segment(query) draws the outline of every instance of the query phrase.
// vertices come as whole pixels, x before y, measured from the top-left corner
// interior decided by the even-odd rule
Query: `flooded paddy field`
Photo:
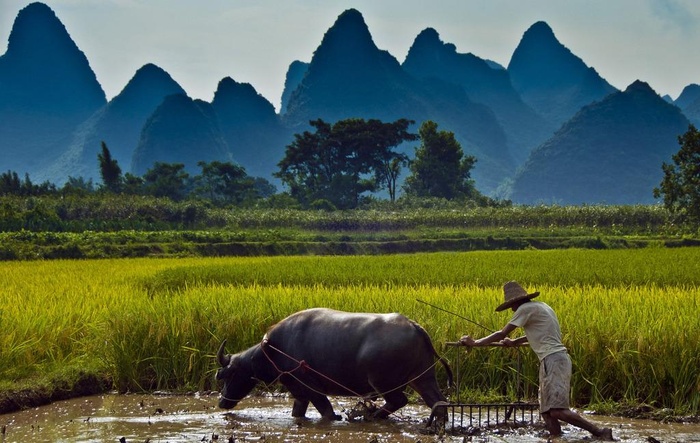
[[[408,405],[386,420],[369,422],[361,419],[330,422],[322,420],[313,408],[309,407],[308,419],[299,421],[291,417],[291,399],[285,396],[250,397],[244,400],[234,410],[226,411],[217,408],[217,394],[188,396],[176,395],[124,395],[109,394],[69,400],[14,413],[0,415],[0,443],[21,442],[234,442],[303,442],[316,441],[346,443],[365,443],[398,442],[405,443],[450,442],[544,442],[551,441],[567,443],[592,441],[590,434],[567,425],[563,427],[564,436],[549,441],[540,422],[520,427],[502,427],[470,429],[468,433],[453,434],[437,435],[426,431],[429,409],[421,405]],[[700,424],[661,423],[656,421],[627,419],[607,416],[587,415],[590,420],[613,429],[615,440],[632,443],[661,442],[700,442]],[[354,408],[357,402],[353,399],[334,398],[334,408],[343,415]]]

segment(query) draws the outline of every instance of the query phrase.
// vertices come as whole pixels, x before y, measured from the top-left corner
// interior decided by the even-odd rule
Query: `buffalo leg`
[[[309,404],[309,400],[302,400],[294,397],[294,402],[292,412],[292,416],[296,418],[304,418]]]
[[[447,402],[445,396],[441,393],[434,380],[435,379],[424,379],[422,380],[417,380],[410,384],[411,388],[415,390],[422,398],[428,407],[433,408],[434,405],[439,402]]]
[[[325,395],[314,392],[300,386],[287,385],[290,393],[295,399],[292,414],[294,418],[301,418],[305,417],[306,412],[309,402],[311,402],[321,415],[324,418],[332,420],[342,420],[341,416],[334,413],[333,407],[328,399]]]
[[[431,408],[431,414],[428,422],[428,426],[432,425],[433,420],[437,418],[444,423],[447,419],[447,407],[448,403],[442,393],[437,388],[436,390],[434,379],[433,379],[415,381],[409,385],[423,398],[427,406]]]
[[[311,402],[321,415],[325,418],[331,420],[340,420],[343,418],[341,416],[334,413],[333,407],[330,402],[328,398],[324,395],[316,394],[311,397]]]
[[[376,418],[383,419],[388,417],[388,415],[405,406],[408,402],[406,395],[400,390],[395,390],[383,395],[385,403],[382,407],[373,414],[373,417]]]

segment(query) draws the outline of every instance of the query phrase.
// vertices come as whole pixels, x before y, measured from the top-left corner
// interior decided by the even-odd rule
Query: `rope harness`
[[[341,383],[326,375],[310,366],[305,360],[299,360],[269,343],[267,335],[265,335],[260,345],[263,353],[270,363],[278,373],[277,377],[269,384],[273,384],[280,380],[283,375],[289,375],[302,385],[313,392],[325,396],[326,394],[302,381],[295,373],[300,370],[302,373],[308,370],[328,381],[342,388],[351,393],[355,396],[361,398],[363,403],[371,400],[371,396],[362,395]],[[284,370],[280,369],[267,352],[267,348],[274,351],[296,363],[298,365],[290,370]],[[439,360],[436,360],[432,365],[428,366],[425,370],[415,377],[406,382],[401,384],[396,387],[386,391],[375,393],[383,397],[384,395],[402,388],[423,376],[427,372],[434,368]],[[392,411],[385,410],[389,413]],[[386,410],[382,407],[381,409]]]

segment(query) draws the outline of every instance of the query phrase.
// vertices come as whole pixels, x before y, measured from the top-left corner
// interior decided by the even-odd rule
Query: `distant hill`
[[[674,102],[677,106],[683,110],[687,108],[699,99],[700,99],[700,85],[696,84],[690,84],[685,87],[679,96]]]
[[[557,128],[572,117],[582,107],[603,98],[616,90],[596,72],[557,40],[551,28],[544,22],[537,22],[526,31],[513,54],[507,69],[510,75],[513,86],[525,102]]]
[[[202,171],[197,165],[198,161],[210,162],[216,160],[226,162],[232,160],[228,146],[219,127],[217,118],[211,104],[200,100],[193,100],[185,95],[177,94],[166,97],[163,102],[149,118],[145,124],[131,164],[131,169],[135,175],[142,175],[157,162],[172,163],[183,163],[187,171],[193,176]]]
[[[700,128],[700,98],[690,104],[685,108],[684,113],[688,118],[695,126],[696,128]]]
[[[264,177],[271,181],[271,174],[277,171],[277,165],[284,155],[284,147],[293,140],[292,134],[281,123],[272,104],[255,90],[250,84],[237,82],[228,77],[220,81],[212,102],[212,107],[217,116],[221,131],[234,161],[239,164],[244,166],[248,175]]]
[[[473,174],[486,192],[495,188],[502,176],[512,174],[514,162],[508,150],[505,133],[493,113],[487,106],[471,101],[461,87],[434,79],[424,80],[415,78],[405,71],[394,57],[376,47],[362,16],[357,10],[351,9],[342,13],[324,36],[311,61],[301,82],[291,94],[283,120],[295,133],[307,129],[309,120],[321,118],[329,122],[350,118],[374,118],[386,121],[408,118],[419,124],[426,120],[433,120],[439,124],[439,129],[453,132],[467,154],[476,156],[479,160]],[[406,146],[404,150],[412,156],[414,146]]]
[[[353,8],[342,12],[325,34],[308,62],[295,61],[288,68],[279,111],[250,85],[225,76],[219,83],[212,103],[192,99],[163,69],[148,63],[138,70],[120,93],[109,103],[87,60],[53,11],[43,3],[32,3],[19,11],[11,30],[6,53],[0,57],[0,171],[28,172],[34,182],[48,180],[60,185],[71,176],[98,181],[97,154],[104,139],[123,171],[141,175],[156,162],[183,162],[191,173],[200,173],[196,162],[217,160],[238,162],[249,174],[275,181],[272,176],[294,134],[310,129],[309,121],[320,118],[330,123],[347,118],[374,118],[389,122],[402,118],[414,120],[413,132],[424,121],[433,119],[441,130],[452,131],[466,154],[478,159],[472,175],[478,190],[490,196],[511,196],[515,202],[600,203],[651,202],[650,190],[660,182],[660,164],[678,150],[677,139],[691,122],[700,127],[700,85],[690,84],[675,101],[659,97],[647,84],[636,82],[620,93],[557,39],[547,22],[537,22],[525,31],[507,67],[469,53],[458,53],[455,44],[442,42],[437,30],[428,27],[417,35],[403,63],[376,46],[361,13]],[[412,159],[418,141],[398,147]]]
[[[644,82],[636,81],[623,92],[614,93],[602,100],[585,107],[549,140],[534,151],[524,165],[516,174],[512,184],[510,197],[514,202],[531,204],[536,203],[581,204],[585,203],[638,204],[654,202],[652,191],[661,181],[663,175],[661,167],[663,162],[670,162],[672,154],[679,150],[678,136],[686,132],[690,121],[681,113],[679,108],[666,102]]]
[[[285,114],[287,111],[290,98],[293,92],[299,85],[302,81],[304,76],[308,70],[309,64],[301,61],[295,61],[290,64],[285,77],[285,83],[281,99],[281,105],[280,114]]]
[[[121,92],[76,129],[66,150],[52,166],[45,171],[44,175],[52,178],[54,182],[61,183],[69,176],[79,176],[96,181],[100,180],[97,156],[101,149],[101,142],[105,141],[113,158],[117,160],[123,173],[130,172],[133,155],[140,138],[142,129],[147,119],[163,101],[166,96],[176,94],[185,94],[184,90],[167,72],[152,64],[147,64],[139,69]]]
[[[556,129],[525,104],[512,85],[509,73],[501,67],[471,54],[458,54],[455,45],[441,42],[436,30],[428,27],[416,37],[402,66],[410,75],[425,80],[435,79],[461,86],[472,101],[488,106],[493,112],[507,135],[510,151],[517,163],[522,163],[527,157],[530,151],[551,136]]]
[[[66,143],[75,127],[91,115],[106,103],[105,94],[90,67],[87,59],[73,41],[63,25],[49,7],[41,3],[31,3],[18,13],[10,34],[6,53],[0,57],[0,145],[0,170],[12,170],[29,173],[33,175],[56,159],[62,146]]]
[[[679,96],[674,102],[697,128],[700,128],[700,85],[696,84],[692,84],[685,87]]]

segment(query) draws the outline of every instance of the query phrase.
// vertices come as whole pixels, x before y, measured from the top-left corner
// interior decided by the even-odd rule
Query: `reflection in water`
[[[310,407],[307,420],[297,422],[291,416],[291,400],[285,397],[253,397],[243,400],[236,409],[226,412],[217,408],[217,395],[174,396],[162,395],[114,395],[110,394],[58,402],[47,406],[10,414],[0,415],[0,427],[5,426],[5,434],[0,436],[0,443],[37,441],[56,442],[119,442],[122,437],[127,442],[197,442],[295,442],[318,441],[343,443],[394,442],[406,443],[429,442],[546,442],[547,438],[539,427],[493,430],[470,436],[436,436],[425,433],[425,424],[430,412],[425,406],[409,405],[386,420],[373,422],[355,421],[326,422]],[[638,443],[653,441],[650,437],[662,442],[700,442],[700,424],[663,424],[652,421],[621,419],[612,417],[590,416],[591,420],[614,429],[615,438],[623,442]],[[564,437],[553,440],[564,443],[591,442],[590,435],[575,428],[566,426]],[[354,399],[336,399],[332,400],[337,410],[351,409],[356,403]]]

